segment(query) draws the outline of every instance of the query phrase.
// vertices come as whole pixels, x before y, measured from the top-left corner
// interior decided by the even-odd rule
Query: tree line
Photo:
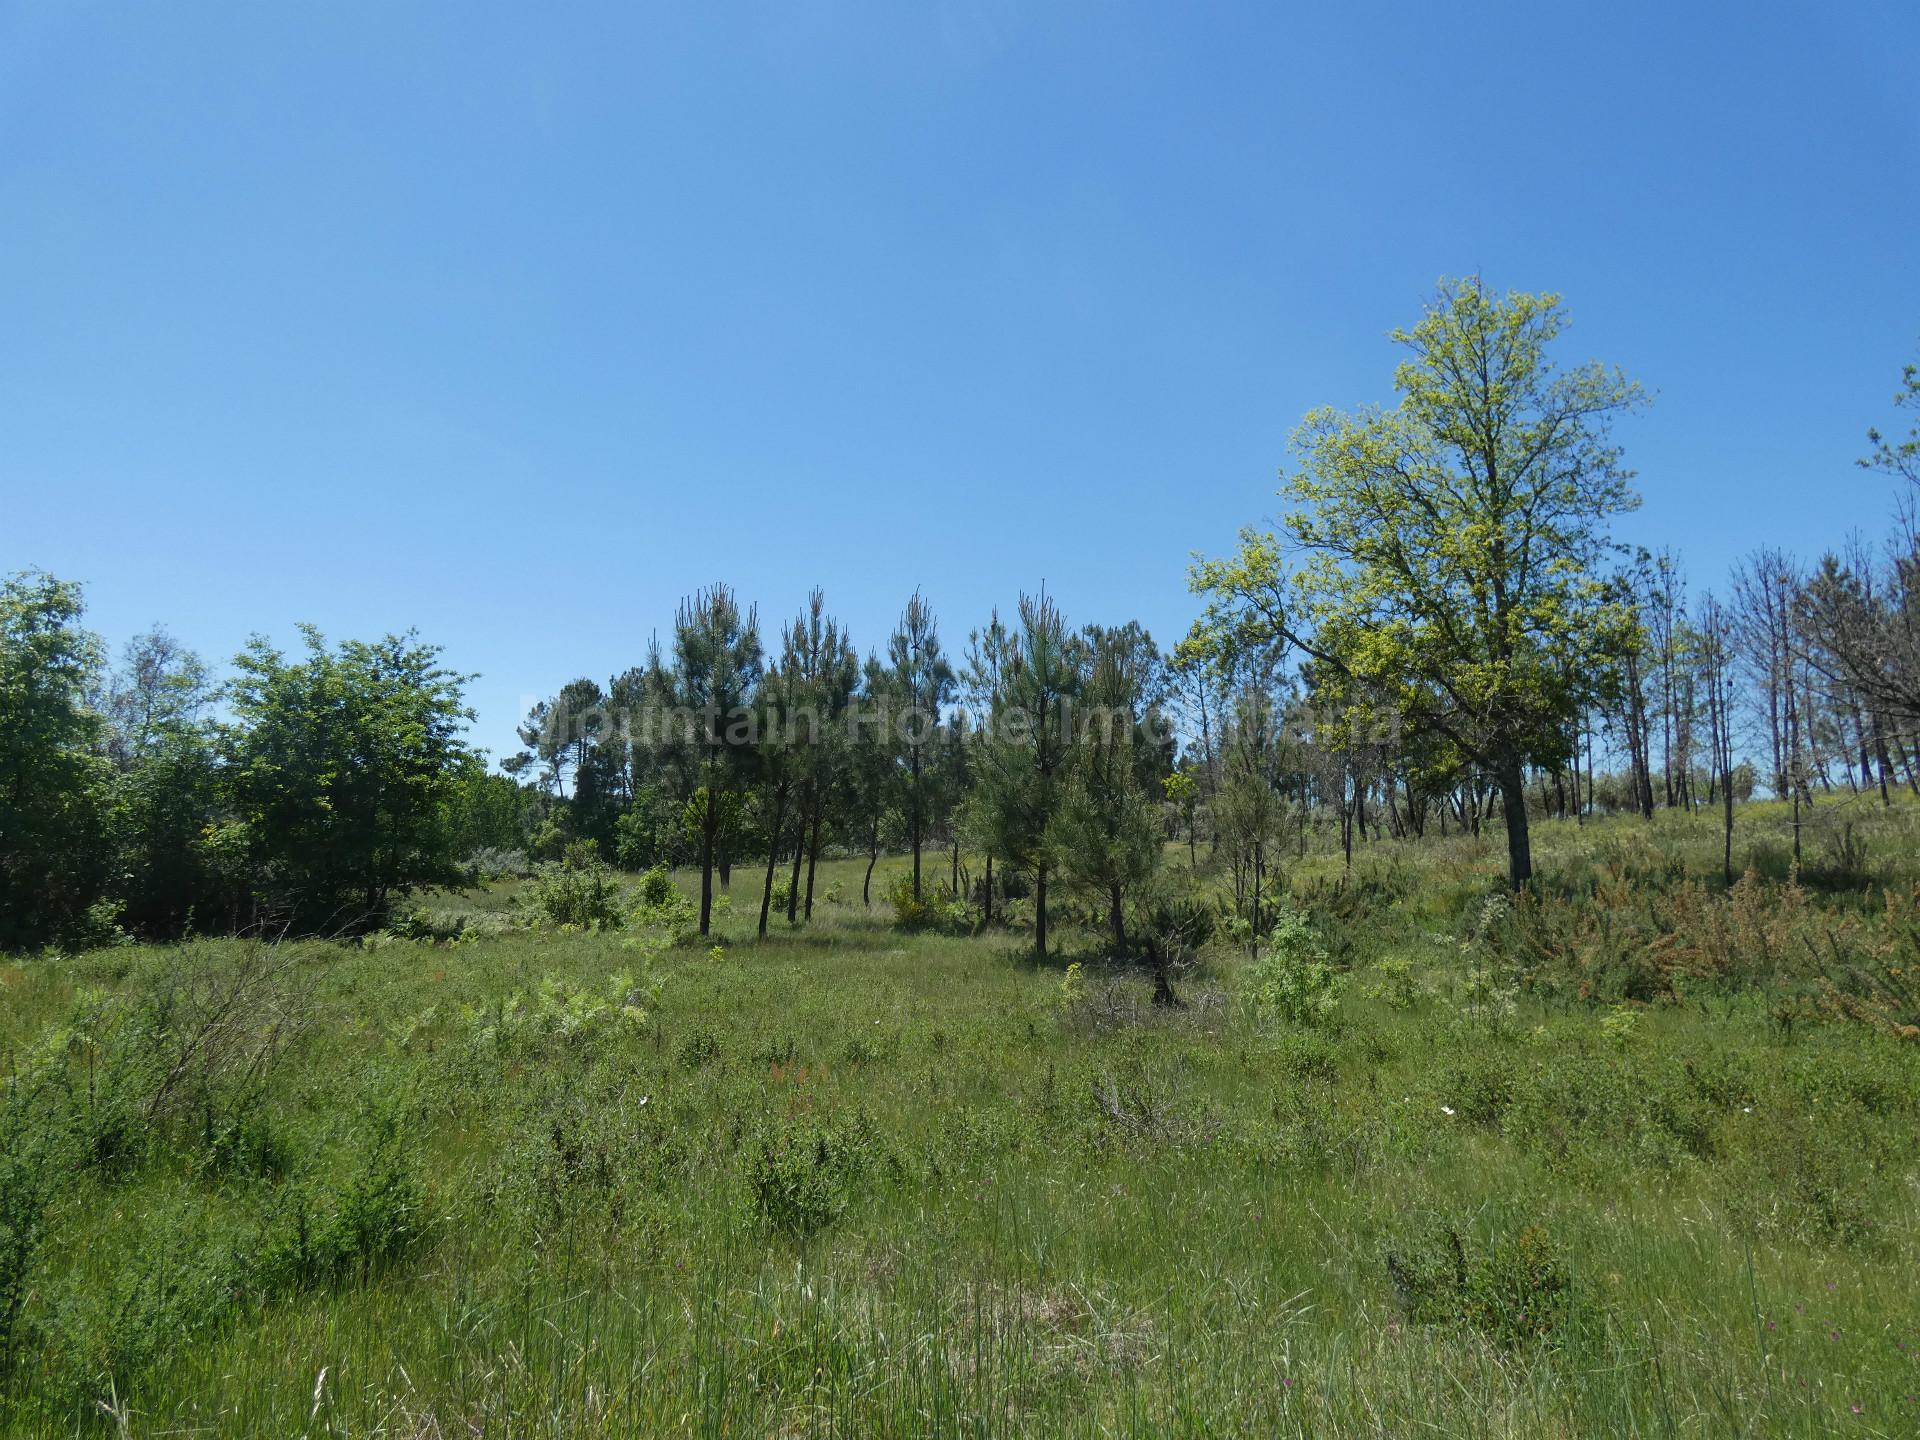
[[[1474,280],[1446,284],[1399,343],[1394,406],[1310,413],[1295,433],[1280,529],[1244,531],[1235,554],[1192,564],[1201,617],[1168,653],[1138,624],[1070,626],[1051,596],[1024,596],[949,648],[928,598],[912,594],[883,644],[863,654],[817,590],[770,632],[724,583],[689,596],[641,660],[602,682],[582,677],[533,708],[498,771],[466,743],[465,677],[414,634],[333,645],[310,629],[293,656],[256,639],[223,681],[163,630],[139,637],[110,665],[72,583],[26,571],[0,586],[0,947],[221,928],[344,933],[380,925],[404,895],[494,869],[599,858],[630,868],[696,866],[703,934],[738,866],[755,865],[759,933],[809,920],[822,855],[865,856],[864,904],[883,852],[912,857],[895,909],[995,925],[1017,911],[1042,954],[1061,901],[1105,932],[1115,953],[1164,958],[1181,894],[1203,870],[1230,878],[1231,921],[1253,945],[1275,918],[1278,875],[1322,831],[1351,858],[1356,841],[1498,828],[1516,888],[1532,877],[1531,824],[1614,811],[1709,808],[1723,817],[1731,881],[1735,806],[1762,787],[1802,808],[1833,792],[1920,791],[1920,531],[1908,502],[1878,548],[1858,541],[1806,568],[1778,549],[1755,553],[1720,592],[1691,596],[1678,558],[1623,548],[1610,523],[1638,503],[1611,421],[1645,402],[1638,385],[1602,364],[1555,365],[1566,314],[1556,295],[1498,294]],[[1865,466],[1920,487],[1920,426],[1902,440],[1870,432]],[[1909,366],[1896,404],[1920,408],[1920,380]],[[1169,841],[1186,850],[1185,882],[1170,874]]]

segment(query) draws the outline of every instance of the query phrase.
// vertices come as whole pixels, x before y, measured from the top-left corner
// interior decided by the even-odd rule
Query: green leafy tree
[[[110,729],[108,747],[118,769],[113,810],[113,893],[121,903],[120,922],[132,931],[163,938],[176,938],[196,923],[219,925],[231,921],[235,896],[207,840],[221,813],[219,774],[210,731],[202,717],[213,692],[210,676],[201,659],[159,628],[130,641],[107,693],[105,709]]]
[[[447,795],[445,820],[453,853],[463,859],[481,850],[523,850],[540,814],[540,798],[509,775],[489,772],[484,753],[469,752],[459,758]]]
[[[98,641],[79,624],[84,611],[81,587],[40,572],[24,572],[0,580],[0,755],[0,949],[39,944],[81,926],[100,893],[107,871],[111,766],[102,754],[103,724],[87,699],[96,684],[102,660]]]
[[[129,641],[101,706],[109,722],[108,750],[118,766],[124,770],[152,747],[177,738],[182,729],[197,724],[213,694],[212,678],[201,659],[160,626]]]
[[[657,866],[672,865],[697,852],[697,843],[689,849],[682,826],[680,810],[671,803],[666,792],[659,785],[642,786],[616,823],[616,860],[622,869],[632,872],[647,871]]]
[[[1210,597],[1209,622],[1221,631],[1246,631],[1295,646],[1313,661],[1317,702],[1332,725],[1435,737],[1453,770],[1479,766],[1499,783],[1506,821],[1511,884],[1522,887],[1533,873],[1523,778],[1529,764],[1561,764],[1596,680],[1629,639],[1630,626],[1600,573],[1611,549],[1606,522],[1638,503],[1608,429],[1611,418],[1642,400],[1638,386],[1595,362],[1559,371],[1547,353],[1567,322],[1557,295],[1492,294],[1474,280],[1444,285],[1418,324],[1391,337],[1409,352],[1394,374],[1399,404],[1350,414],[1323,408],[1309,414],[1293,439],[1299,464],[1281,493],[1292,503],[1284,528],[1300,563],[1291,570],[1275,536],[1245,531],[1237,557],[1195,565],[1192,586]]]
[[[411,634],[329,648],[317,629],[304,626],[305,655],[293,661],[258,637],[237,658],[228,697],[231,719],[220,731],[224,783],[244,838],[256,889],[269,918],[308,932],[358,929],[382,923],[392,900],[421,885],[454,882],[460,875],[446,811],[467,753],[460,737],[471,714],[462,701],[466,677],[440,665],[440,648],[419,643]]]

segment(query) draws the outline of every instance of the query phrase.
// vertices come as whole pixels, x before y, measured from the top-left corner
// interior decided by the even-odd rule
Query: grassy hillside
[[[7,1068],[0,1182],[0,1416],[11,1433],[451,1435],[1909,1434],[1920,1428],[1919,1050],[1901,994],[1915,939],[1913,811],[1858,807],[1856,833],[1809,836],[1804,884],[1791,883],[1777,817],[1757,808],[1741,818],[1756,876],[1724,894],[1710,822],[1544,827],[1544,899],[1516,909],[1497,897],[1498,841],[1365,846],[1350,877],[1316,853],[1291,878],[1307,922],[1263,972],[1221,949],[1181,979],[1182,1010],[1155,1010],[1143,979],[1101,967],[1095,934],[1070,929],[1060,963],[1033,966],[1017,933],[905,934],[859,904],[860,863],[829,866],[813,924],[754,944],[758,876],[736,872],[722,946],[667,942],[661,925],[591,934],[522,929],[512,890],[431,899],[426,929],[465,934],[352,947],[211,942],[31,960],[0,969],[0,1050]]]

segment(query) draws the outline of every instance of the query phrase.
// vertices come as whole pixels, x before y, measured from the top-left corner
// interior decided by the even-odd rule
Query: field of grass
[[[509,890],[431,899],[443,931],[470,913],[467,938],[360,946],[212,941],[18,961],[0,969],[0,1426],[15,1434],[466,1435],[1908,1435],[1920,1432],[1920,1045],[1903,1038],[1900,976],[1915,963],[1912,811],[1859,809],[1861,829],[1790,884],[1768,811],[1754,878],[1723,894],[1706,820],[1545,827],[1543,901],[1515,909],[1497,897],[1500,856],[1483,841],[1365,846],[1352,877],[1316,853],[1290,879],[1328,961],[1296,953],[1299,1008],[1255,1007],[1249,961],[1221,947],[1180,979],[1183,1009],[1154,1009],[1142,977],[1103,967],[1094,933],[1069,926],[1059,963],[1032,964],[1020,933],[905,934],[859,903],[860,862],[828,865],[814,922],[755,944],[758,875],[737,872],[720,945],[514,927]]]

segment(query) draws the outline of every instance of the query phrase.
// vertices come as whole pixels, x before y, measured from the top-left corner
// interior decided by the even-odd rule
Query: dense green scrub
[[[1910,1434],[1920,1427],[1919,1045],[1903,1041],[1884,993],[1835,986],[1834,966],[1905,968],[1899,891],[1824,893],[1757,876],[1731,895],[1707,880],[1714,836],[1678,825],[1566,830],[1538,906],[1497,901],[1499,854],[1473,845],[1374,848],[1346,884],[1317,856],[1294,876],[1306,922],[1260,966],[1221,950],[1181,979],[1184,1009],[1156,1009],[1144,978],[1102,968],[1089,930],[1056,966],[1023,959],[1019,934],[904,934],[858,903],[858,864],[809,927],[756,946],[744,884],[721,947],[669,943],[645,928],[599,933],[515,929],[501,894],[442,897],[422,933],[470,922],[466,939],[351,946],[211,942],[24,960],[1,970],[0,1418],[11,1433],[504,1435],[1269,1434]],[[1805,958],[1828,935],[1842,961]]]

